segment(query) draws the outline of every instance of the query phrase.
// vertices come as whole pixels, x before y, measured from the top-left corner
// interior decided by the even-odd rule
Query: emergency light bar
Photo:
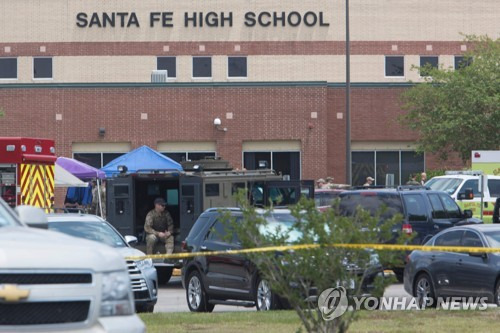
[[[474,171],[468,170],[464,170],[462,171],[447,171],[446,170],[445,175],[465,175],[478,176],[483,174],[483,172],[479,170]]]

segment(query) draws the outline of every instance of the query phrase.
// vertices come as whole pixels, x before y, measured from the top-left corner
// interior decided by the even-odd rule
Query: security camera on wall
[[[213,123],[215,127],[216,126],[220,126],[221,125],[221,121],[220,118],[215,118]]]

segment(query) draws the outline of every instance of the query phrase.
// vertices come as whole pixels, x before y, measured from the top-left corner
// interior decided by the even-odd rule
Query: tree
[[[357,315],[357,311],[348,311],[342,315],[331,320],[325,320],[322,315],[326,309],[320,309],[318,301],[311,301],[310,292],[316,289],[319,296],[323,291],[343,285],[350,296],[361,294],[363,281],[368,271],[364,268],[377,266],[379,262],[394,263],[401,260],[401,254],[387,251],[378,253],[367,249],[350,249],[328,246],[335,243],[356,244],[377,243],[396,239],[399,244],[410,239],[404,235],[394,236],[394,224],[402,220],[402,216],[397,215],[382,222],[380,217],[384,212],[383,208],[375,217],[360,209],[353,217],[342,216],[337,206],[322,213],[317,210],[313,200],[302,199],[297,205],[291,208],[294,219],[285,223],[282,227],[273,225],[272,208],[264,212],[259,212],[247,202],[245,194],[240,193],[237,200],[243,213],[243,219],[234,219],[228,224],[231,229],[228,236],[232,239],[235,233],[244,248],[250,248],[296,244],[318,244],[319,246],[302,250],[248,253],[249,259],[256,264],[260,277],[268,283],[273,293],[272,302],[277,308],[281,306],[290,307],[294,309],[308,332],[346,332]],[[374,296],[382,296],[384,288],[394,280],[378,276],[375,280]],[[222,220],[231,221],[229,212]]]
[[[471,150],[495,150],[500,148],[500,39],[494,40],[486,36],[469,36],[465,38],[471,49],[465,56],[461,66],[458,70],[426,67],[422,68],[416,67],[421,73],[427,74],[423,83],[417,84],[402,94],[403,108],[407,113],[400,118],[401,122],[410,129],[415,130],[419,133],[418,146],[418,151],[437,153],[441,159],[446,160],[450,152],[457,152],[464,163],[471,159]]]

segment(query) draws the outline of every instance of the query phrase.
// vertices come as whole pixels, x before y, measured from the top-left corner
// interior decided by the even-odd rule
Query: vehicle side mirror
[[[128,244],[132,246],[138,243],[138,241],[137,237],[129,235],[127,235],[124,237],[127,243]]]
[[[480,257],[484,259],[488,258],[487,257],[487,253],[481,252],[471,252],[470,251],[469,256],[476,257]]]
[[[474,194],[472,189],[471,188],[467,188],[466,190],[465,188],[465,192],[461,193],[458,194],[457,199],[460,200],[470,200],[474,199]]]
[[[464,218],[472,218],[473,215],[472,210],[467,209],[463,211]]]
[[[44,211],[40,208],[26,205],[16,206],[15,210],[18,215],[20,220],[29,227],[43,229],[48,229],[48,222],[47,217]]]

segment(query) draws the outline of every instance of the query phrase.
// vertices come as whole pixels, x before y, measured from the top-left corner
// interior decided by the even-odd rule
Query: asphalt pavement
[[[174,276],[166,286],[159,287],[159,297],[154,312],[189,312],[186,299],[186,294],[183,288],[179,277]],[[395,284],[388,287],[383,296],[390,297],[409,297],[410,295],[405,292],[402,284]],[[215,305],[214,312],[248,311],[256,311],[255,307],[249,308],[233,306],[220,305]]]

